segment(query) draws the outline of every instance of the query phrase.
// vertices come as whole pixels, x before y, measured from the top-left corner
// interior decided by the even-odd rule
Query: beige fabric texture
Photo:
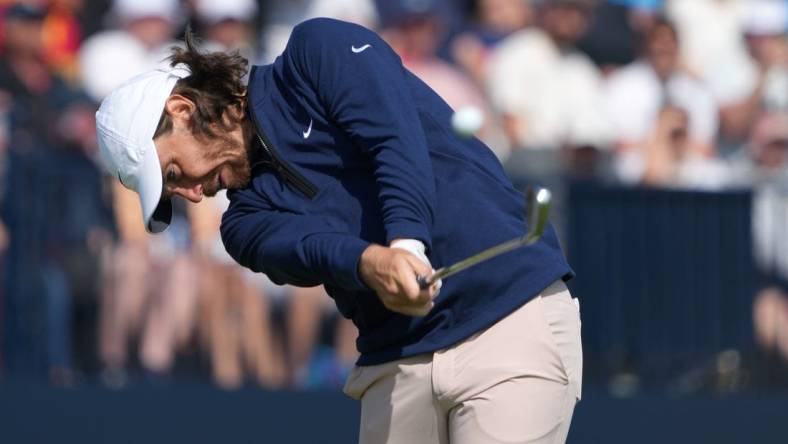
[[[514,312],[487,329],[447,349],[373,366],[356,367],[349,377],[344,390],[347,395],[361,401],[361,423],[359,438],[360,444],[448,444],[521,443],[558,444],[565,443],[575,405],[581,397],[582,363],[579,305],[560,280]]]

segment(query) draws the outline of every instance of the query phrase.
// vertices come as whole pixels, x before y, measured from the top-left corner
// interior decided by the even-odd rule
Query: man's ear
[[[188,122],[192,115],[196,109],[196,105],[188,98],[179,94],[172,94],[165,103],[165,109],[173,121],[173,126],[180,126],[186,124],[188,127]]]

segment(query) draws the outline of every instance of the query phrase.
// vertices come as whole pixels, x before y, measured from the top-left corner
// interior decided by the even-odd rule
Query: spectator
[[[194,10],[197,20],[201,24],[204,36],[208,40],[205,44],[206,50],[215,51],[239,51],[241,55],[254,64],[262,60],[262,56],[254,46],[254,28],[258,11],[257,3],[253,0],[226,0],[219,2],[208,0],[195,0],[194,5]]]
[[[592,23],[587,33],[578,44],[579,49],[588,55],[604,73],[609,73],[615,69],[632,62],[637,56],[638,49],[637,45],[638,35],[651,27],[661,7],[662,0],[609,0],[598,3],[594,10]]]
[[[452,40],[451,54],[456,63],[468,73],[477,83],[481,88],[486,84],[488,59],[495,46],[511,34],[531,25],[534,17],[533,0],[474,0],[472,4],[472,22],[470,27]]]
[[[265,3],[266,7],[264,11],[265,21],[262,38],[265,62],[270,62],[283,51],[294,26],[307,19],[317,17],[327,17],[356,23],[369,28],[375,28],[378,22],[378,15],[374,0],[274,0]]]
[[[185,208],[179,208],[174,215],[174,223],[164,242],[157,242],[154,249],[148,243],[148,237],[141,223],[129,216],[138,210],[139,202],[129,196],[130,191],[116,184],[112,192],[119,236],[118,243],[108,255],[109,276],[100,306],[99,351],[103,382],[112,387],[122,386],[127,380],[130,339],[138,338],[140,358],[143,368],[155,377],[167,376],[173,367],[176,352],[186,344],[194,331],[197,297],[192,260],[188,257],[189,229]],[[110,17],[118,27],[95,34],[83,44],[79,58],[83,82],[87,91],[97,102],[116,86],[136,74],[166,63],[167,50],[173,44],[178,6],[177,0],[113,0]]]
[[[100,301],[98,344],[103,383],[110,387],[117,388],[125,384],[127,379],[126,370],[131,339],[136,338],[141,328],[146,300],[154,281],[147,277],[156,276],[148,258],[144,228],[131,217],[137,204],[132,193],[118,184],[113,184],[113,200],[118,232],[118,239],[107,260],[109,265],[106,288]]]
[[[156,278],[144,278],[148,290],[142,294],[145,306],[139,336],[139,359],[147,375],[156,379],[168,380],[175,365],[176,359],[179,353],[194,354],[194,350],[191,346],[196,332],[197,322],[199,289],[197,277],[196,260],[191,254],[191,220],[186,202],[174,205],[172,228],[163,239],[159,238],[156,243],[146,236],[146,243],[148,259],[149,272]]]
[[[388,18],[385,28],[381,34],[402,59],[404,66],[428,85],[456,111],[469,106],[479,110],[484,114],[483,125],[476,135],[494,149],[499,158],[505,158],[508,153],[508,144],[498,128],[490,107],[481,91],[477,88],[473,81],[462,72],[437,56],[438,47],[444,39],[447,27],[440,14],[440,2],[430,0],[416,3],[401,1],[398,8],[390,5]]]
[[[294,26],[307,18],[306,13],[312,0],[271,0],[263,4],[263,28],[261,37],[262,47],[264,51],[264,59],[266,63],[271,63],[281,53],[285,46]]]
[[[600,74],[589,58],[575,50],[575,44],[584,33],[589,23],[590,2],[582,0],[544,0],[538,8],[537,27],[518,31],[502,42],[495,51],[490,61],[488,87],[494,106],[503,114],[507,134],[515,146],[526,148],[554,149],[566,146],[604,146],[608,131],[606,122],[598,111],[600,107]]]
[[[4,58],[0,64],[0,90],[11,99],[8,111],[9,127],[9,151],[7,184],[1,217],[8,225],[9,235],[5,323],[10,373],[35,377],[44,373],[54,384],[69,384],[74,378],[72,317],[75,311],[89,311],[98,290],[96,277],[101,277],[100,256],[112,228],[108,209],[102,195],[102,177],[93,161],[97,155],[93,116],[94,108],[80,92],[72,89],[58,76],[51,71],[45,60],[43,41],[44,10],[29,4],[17,4],[7,9],[4,21]],[[35,196],[35,199],[21,199],[17,196]],[[45,335],[37,334],[41,325]]]
[[[750,140],[732,157],[732,163],[736,166],[734,178],[739,185],[758,186],[765,183],[778,183],[782,181],[788,182],[787,172],[785,168],[788,164],[788,154],[785,150],[788,139],[788,111],[784,112],[760,113],[750,133]]]
[[[741,86],[735,85],[742,82],[742,76],[746,77],[749,66],[743,34],[743,18],[753,2],[746,0],[707,0],[681,1],[671,0],[667,2],[665,13],[676,27],[685,64],[688,72],[698,77],[708,86],[709,90],[721,105],[728,103],[737,95],[741,95]]]
[[[82,26],[79,20],[78,15],[84,6],[84,0],[50,0],[48,9],[43,26],[44,50],[46,59],[56,72],[73,84],[78,81],[78,69],[77,56],[83,36]]]
[[[381,28],[400,22],[407,18],[406,16],[416,13],[425,13],[429,12],[431,15],[438,16],[442,24],[447,28],[449,33],[455,30],[460,26],[464,26],[466,19],[465,15],[466,9],[465,1],[441,0],[374,0],[379,17]]]
[[[139,344],[139,360],[146,375],[156,379],[167,379],[174,365],[176,354],[190,344],[196,325],[198,293],[194,259],[189,255],[190,241],[188,218],[185,206],[175,206],[170,230],[152,242],[138,218],[132,216],[139,211],[139,202],[131,192],[116,183],[114,191],[114,209],[118,224],[119,240],[109,255],[109,280],[101,301],[100,310],[99,349],[102,367],[102,382],[109,387],[119,388],[128,382],[129,348],[135,342]]]
[[[213,272],[199,274],[200,310],[200,336],[210,359],[213,379],[220,387],[235,388],[241,385],[246,374],[250,374],[252,380],[265,387],[278,388],[284,384],[285,377],[282,353],[275,345],[270,309],[271,296],[268,291],[273,286],[264,275],[254,273],[237,265],[225,251],[219,233],[220,216],[226,209],[229,202],[223,194],[217,198],[203,201],[189,207],[194,241],[192,254],[196,257],[200,269],[209,269]]]
[[[113,0],[66,0],[71,1],[82,2],[76,15],[80,23],[80,27],[82,31],[83,41],[94,34],[105,29],[109,25],[105,19],[112,6]]]
[[[79,59],[82,80],[85,89],[92,98],[98,102],[115,87],[132,76],[159,66],[164,66],[169,48],[174,44],[175,22],[178,12],[178,0],[114,0],[110,16],[117,22],[118,29],[111,29],[94,35],[84,42]]]
[[[788,113],[762,114],[753,128],[749,143],[731,158],[735,169],[734,179],[738,185],[750,186],[755,189],[753,213],[755,256],[760,267],[768,275],[780,277],[781,281],[788,282],[788,251],[784,247],[788,242],[785,227],[788,222],[788,168]]]
[[[683,109],[672,106],[667,106],[660,111],[652,134],[644,140],[639,147],[622,153],[617,164],[617,171],[621,179],[626,183],[671,188],[688,188],[709,190],[722,188],[728,181],[728,170],[721,161],[713,157],[705,156],[691,148],[688,138],[688,115]]]
[[[785,227],[788,222],[788,147],[788,112],[761,115],[755,124],[748,144],[734,158],[738,173],[736,177],[740,184],[754,186],[753,207],[753,229],[754,257],[763,280],[753,303],[753,320],[757,341],[763,350],[784,363],[788,363],[788,252],[785,247],[788,243]]]
[[[774,287],[769,287],[760,291],[756,297],[753,306],[753,320],[755,332],[755,338],[760,348],[772,358],[776,358],[784,364],[788,361],[788,295],[784,288]]]
[[[58,120],[59,113],[63,112],[66,106],[78,97],[78,93],[70,89],[63,79],[51,72],[45,61],[43,42],[43,22],[45,15],[45,10],[25,4],[16,4],[7,10],[4,19],[4,38],[3,57],[0,61],[0,88],[10,100],[8,107],[8,116],[12,132],[16,131],[47,136],[52,141],[57,138],[53,131],[52,122]]]
[[[656,129],[660,114],[667,107],[676,107],[687,113],[688,125],[687,142],[692,152],[708,156],[714,153],[717,124],[717,109],[715,101],[703,84],[684,69],[681,63],[678,38],[674,26],[661,18],[645,36],[640,59],[609,76],[605,89],[606,108],[610,121],[616,123],[613,128],[614,140],[619,150],[638,149]]]
[[[724,71],[732,77],[732,85],[721,110],[723,134],[734,142],[745,140],[754,121],[763,111],[780,112],[788,111],[788,42],[785,37],[788,30],[788,4],[780,0],[753,0],[747,4],[742,25],[750,57],[749,63],[745,60],[739,63],[726,65]]]
[[[287,299],[288,307],[286,315],[286,349],[287,361],[290,368],[290,381],[293,386],[299,388],[341,388],[358,356],[354,342],[359,333],[351,320],[337,315],[325,290],[322,286],[308,288],[287,287],[291,293]],[[334,328],[330,335],[333,340],[333,353],[327,355],[319,344],[323,335],[322,321],[328,321]]]
[[[312,0],[311,4],[306,15],[310,18],[321,17],[328,17],[359,24],[365,27],[373,29],[377,28],[379,21],[378,12],[374,0]]]

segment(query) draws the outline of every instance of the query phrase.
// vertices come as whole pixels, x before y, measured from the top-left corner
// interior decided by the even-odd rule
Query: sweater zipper
[[[256,135],[261,145],[268,155],[271,160],[271,164],[280,176],[285,182],[290,184],[310,199],[314,198],[318,191],[318,188],[296,170],[286,161],[277,154],[259,126],[251,104],[248,106],[256,131]]]

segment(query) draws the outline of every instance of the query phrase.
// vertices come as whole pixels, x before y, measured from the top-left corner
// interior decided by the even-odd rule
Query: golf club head
[[[526,236],[530,235],[531,231],[536,224],[536,218],[539,212],[535,211],[536,203],[536,192],[533,188],[529,186],[526,190],[526,227],[528,230]]]
[[[540,188],[536,191],[529,187],[526,193],[527,197],[527,211],[526,218],[529,230],[526,235],[527,241],[536,241],[541,237],[547,225],[552,196],[550,191],[545,188]]]

